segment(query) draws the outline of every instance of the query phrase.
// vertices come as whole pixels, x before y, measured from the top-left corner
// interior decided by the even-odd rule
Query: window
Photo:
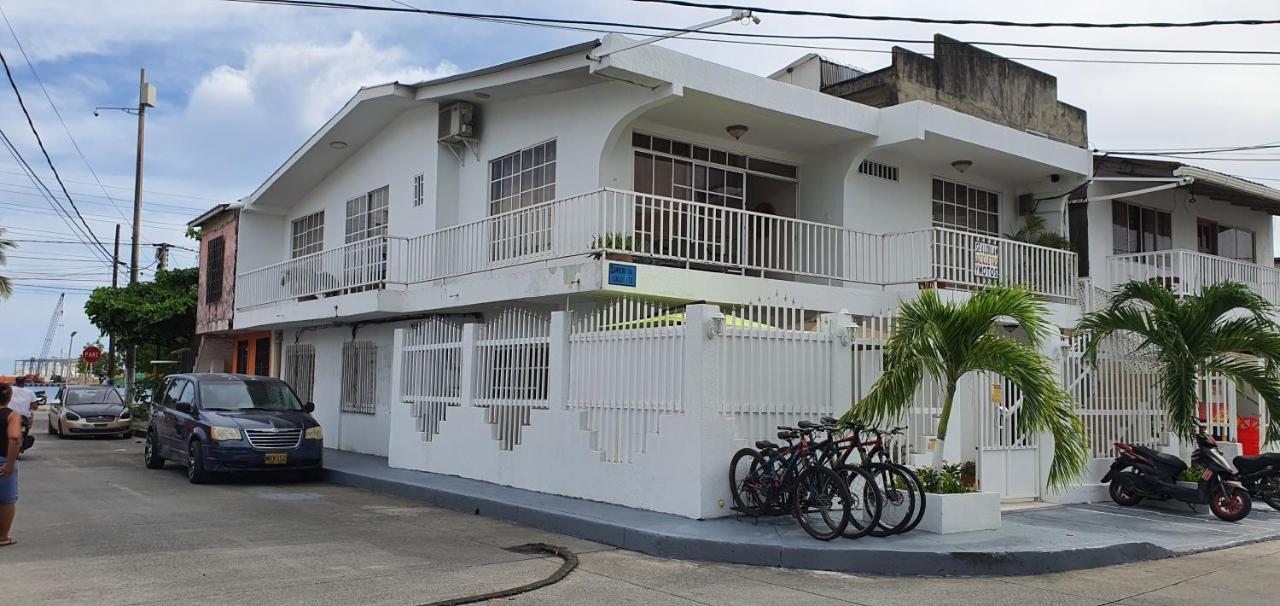
[[[291,228],[291,258],[296,258],[301,256],[319,252],[323,250],[324,211],[320,211],[292,221]]]
[[[1000,227],[999,218],[999,194],[940,179],[934,178],[932,182],[932,201],[933,225],[977,233],[998,236]]]
[[[177,398],[176,402],[179,404],[194,404],[196,397],[196,391],[193,385],[187,381],[178,381],[185,387]]]
[[[1255,262],[1255,236],[1254,231],[1223,225],[1211,220],[1200,218],[1197,222],[1197,239],[1199,252],[1251,263]]]
[[[284,379],[294,390],[303,402],[313,402],[315,349],[313,345],[307,344],[291,344],[286,346],[284,354],[285,358]]]
[[[183,388],[187,385],[185,380],[172,379],[169,384],[163,395],[162,406],[171,407],[175,404],[180,401],[183,393]]]
[[[219,236],[209,241],[206,252],[205,295],[205,303],[210,304],[220,301],[222,297],[225,253],[225,236]]]
[[[495,215],[553,200],[555,196],[556,143],[554,139],[490,161],[490,215]]]
[[[249,344],[249,340],[239,340],[236,344],[235,367],[235,373],[240,374],[247,374],[248,370]]]
[[[899,182],[899,171],[898,167],[874,161],[867,160],[862,162],[859,166],[858,172],[870,176],[894,182]]]
[[[345,243],[352,243],[387,234],[389,188],[385,186],[347,201],[346,208]]]
[[[354,341],[344,343],[342,353],[341,386],[340,410],[344,412],[366,414],[375,414],[376,398],[377,346],[373,341]]]
[[[1171,214],[1117,200],[1112,202],[1113,209],[1113,254],[1126,254],[1167,250],[1172,247],[1171,224]]]
[[[633,131],[633,147],[652,151],[665,156],[689,159],[699,163],[711,164],[793,180],[798,178],[798,168],[793,165],[701,146]]]
[[[270,359],[271,337],[262,337],[255,340],[254,367],[253,374],[259,376],[269,376],[270,372]]]
[[[413,206],[418,207],[422,205],[424,201],[424,174],[419,173],[413,179]]]

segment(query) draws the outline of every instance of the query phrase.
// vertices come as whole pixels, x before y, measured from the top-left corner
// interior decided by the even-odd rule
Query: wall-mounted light
[[[951,163],[951,166],[956,170],[961,173],[966,172],[974,163],[970,160],[956,160]]]
[[[746,125],[738,124],[730,125],[725,128],[726,132],[736,140],[740,140],[748,131],[749,129]]]
[[[335,140],[329,142],[329,145],[332,149],[339,150],[347,149],[348,145],[345,141]]]
[[[707,337],[714,337],[723,334],[726,323],[726,316],[722,313],[718,312],[709,316],[709,320],[706,326],[706,333]]]

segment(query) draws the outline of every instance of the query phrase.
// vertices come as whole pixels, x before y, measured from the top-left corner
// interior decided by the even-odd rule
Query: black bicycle
[[[730,481],[735,510],[746,515],[779,515],[790,511],[808,535],[821,540],[831,540],[842,535],[850,522],[853,499],[845,479],[832,469],[819,463],[814,448],[813,431],[782,427],[777,436],[788,443],[784,446],[767,440],[755,442],[759,450],[748,448],[740,449],[731,460]]]
[[[880,537],[907,532],[915,528],[922,520],[926,505],[923,484],[913,470],[890,459],[888,451],[885,447],[885,436],[900,435],[906,427],[898,427],[885,431],[855,422],[843,428],[848,430],[849,434],[835,441],[842,446],[842,457],[847,462],[856,450],[861,467],[870,472],[883,496],[883,510],[876,528],[868,533]],[[834,429],[840,427],[839,421],[833,417],[822,417],[822,423]]]

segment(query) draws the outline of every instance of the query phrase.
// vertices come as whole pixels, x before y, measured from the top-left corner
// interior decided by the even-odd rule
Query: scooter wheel
[[[1235,522],[1245,518],[1251,512],[1251,499],[1248,493],[1244,489],[1236,487],[1231,489],[1225,496],[1215,490],[1209,505],[1215,516],[1224,521]]]
[[[1109,495],[1116,504],[1127,507],[1139,504],[1143,499],[1137,489],[1136,482],[1133,476],[1127,473],[1120,473],[1113,478],[1109,485]]]

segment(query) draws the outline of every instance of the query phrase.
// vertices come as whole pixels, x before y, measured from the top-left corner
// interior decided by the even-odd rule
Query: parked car
[[[128,408],[115,389],[104,385],[67,385],[60,389],[54,401],[48,403],[48,433],[57,435],[61,438],[84,435],[110,435],[122,438],[130,438],[132,417]]]
[[[315,409],[311,402],[302,403],[288,384],[276,378],[220,373],[174,374],[165,378],[152,401],[143,460],[148,468],[159,469],[167,460],[186,465],[188,478],[192,483],[208,482],[214,473],[286,470],[299,470],[310,477],[318,475],[322,467],[323,431],[310,413]]]

